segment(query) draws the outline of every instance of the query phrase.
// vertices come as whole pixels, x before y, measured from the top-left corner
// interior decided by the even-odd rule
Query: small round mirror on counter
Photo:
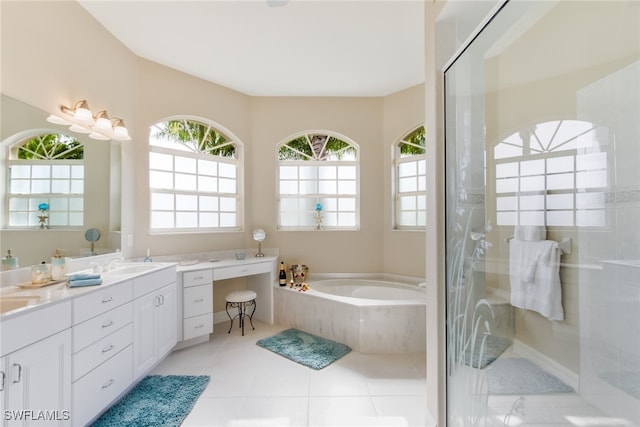
[[[90,242],[90,255],[96,255],[95,251],[94,250],[95,242],[99,240],[100,236],[100,231],[94,228],[91,228],[85,231],[85,239]]]
[[[258,257],[264,257],[264,254],[261,249],[261,244],[266,238],[266,234],[264,230],[262,229],[255,229],[253,233],[253,239],[258,242],[258,251],[255,256]]]

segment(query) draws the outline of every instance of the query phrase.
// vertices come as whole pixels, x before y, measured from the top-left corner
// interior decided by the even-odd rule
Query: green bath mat
[[[273,336],[258,340],[256,344],[277,354],[308,367],[318,370],[324,368],[345,355],[351,351],[349,347],[343,344],[317,336],[293,328],[281,332]]]
[[[126,426],[149,427],[178,427],[192,408],[209,381],[210,376],[187,376],[175,375],[163,376],[155,375],[146,377],[118,402],[104,413],[92,426],[97,427],[122,427]]]

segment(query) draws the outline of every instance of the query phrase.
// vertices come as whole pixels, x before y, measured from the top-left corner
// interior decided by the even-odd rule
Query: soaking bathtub
[[[364,353],[409,353],[426,351],[426,294],[424,289],[417,286],[386,280],[351,278],[340,278],[309,281],[310,290],[301,293],[294,288],[284,287],[277,288],[275,298],[275,322],[284,326],[292,327],[346,344],[355,350]]]

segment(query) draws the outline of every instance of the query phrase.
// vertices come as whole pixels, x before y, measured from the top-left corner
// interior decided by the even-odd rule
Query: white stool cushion
[[[226,301],[231,303],[235,303],[248,302],[254,300],[257,296],[256,292],[249,290],[244,290],[240,291],[235,291],[230,293],[226,295]]]

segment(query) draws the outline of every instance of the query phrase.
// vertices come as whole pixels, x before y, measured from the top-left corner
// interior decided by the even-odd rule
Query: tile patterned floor
[[[184,427],[216,426],[303,427],[338,426],[345,427],[371,427],[376,426],[399,427],[430,426],[426,405],[426,361],[424,353],[401,355],[364,354],[353,351],[328,367],[318,371],[305,367],[275,354],[254,344],[259,339],[273,335],[285,328],[256,321],[255,330],[247,329],[243,338],[237,329],[228,334],[224,324],[217,325],[209,342],[173,352],[150,374],[163,375],[175,374],[192,375],[210,374],[211,381],[182,425]]]

